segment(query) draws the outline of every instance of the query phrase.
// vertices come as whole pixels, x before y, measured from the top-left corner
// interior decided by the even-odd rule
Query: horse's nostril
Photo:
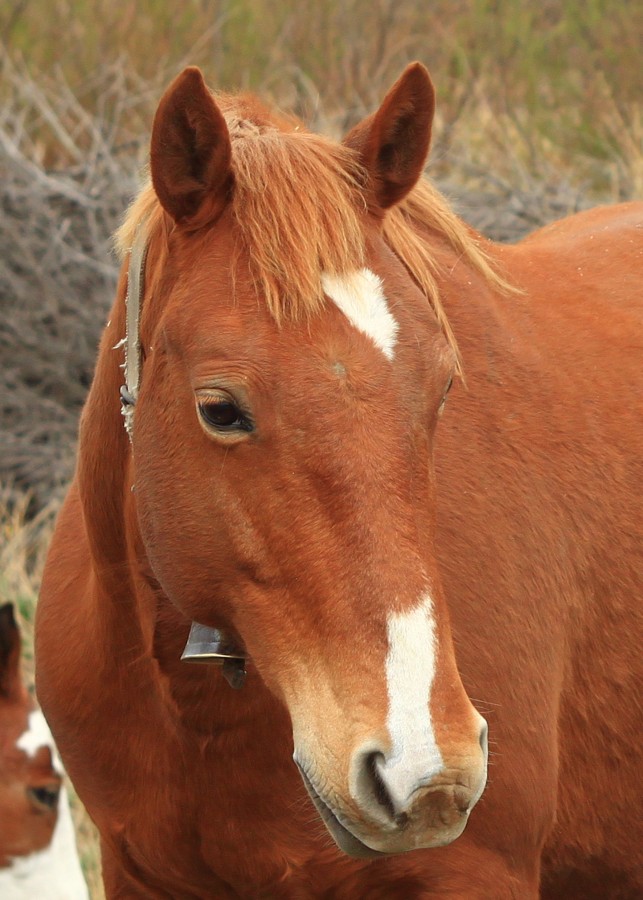
[[[396,821],[396,814],[394,805],[378,769],[378,764],[384,762],[385,756],[380,752],[371,752],[366,758],[365,763],[368,773],[374,796],[377,802],[386,812],[392,821]]]
[[[408,826],[409,820],[409,816],[405,813],[400,813],[394,817],[395,824],[400,830],[404,830]]]

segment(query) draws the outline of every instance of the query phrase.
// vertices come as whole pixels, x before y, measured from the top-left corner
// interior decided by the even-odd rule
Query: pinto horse
[[[0,609],[0,897],[4,900],[86,900],[88,894],[79,863],[69,805],[62,779],[62,769],[47,725],[41,712],[36,709],[20,677],[20,636],[11,604],[4,604]]]
[[[212,95],[197,68],[186,69],[168,88],[156,112],[151,141],[151,180],[134,202],[118,237],[126,259],[80,428],[78,467],[51,545],[37,616],[37,687],[66,766],[101,835],[104,879],[108,898],[387,898],[633,898],[643,891],[638,790],[642,762],[635,680],[641,658],[637,614],[641,573],[641,283],[643,208],[634,204],[584,213],[548,227],[515,246],[493,246],[468,228],[423,177],[435,96],[427,71],[415,63],[406,70],[379,107],[339,144],[308,132],[300,123],[267,110],[254,98]],[[228,657],[222,669],[180,660],[187,640],[187,656]],[[446,404],[447,391],[460,370],[464,376]],[[487,723],[493,752],[487,781]],[[206,643],[195,654],[193,625]]]

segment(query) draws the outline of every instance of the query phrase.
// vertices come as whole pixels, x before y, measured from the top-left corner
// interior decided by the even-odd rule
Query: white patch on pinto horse
[[[347,274],[339,275],[322,274],[321,279],[323,290],[357,329],[371,338],[389,360],[394,359],[394,349],[399,326],[388,307],[381,279],[369,269],[364,268]]]
[[[18,740],[15,745],[33,758],[36,755],[39,749],[44,746],[50,749],[54,766],[62,775],[63,767],[57,752],[53,738],[43,713],[39,710],[34,710],[29,714],[28,727]]]
[[[390,754],[378,763],[378,770],[394,806],[400,810],[406,808],[410,796],[419,787],[427,784],[443,769],[443,759],[437,743],[431,719],[430,698],[436,663],[436,639],[432,600],[428,593],[423,596],[420,604],[409,612],[393,614],[388,619],[388,652],[386,662],[386,672],[389,703],[387,725],[391,741]]]
[[[0,869],[0,897],[5,900],[88,900],[88,891],[82,872],[77,852],[73,824],[66,790],[62,786],[58,801],[56,825],[49,846],[26,856],[14,857],[10,866]],[[16,743],[17,747],[30,756],[34,756],[43,745],[50,749],[54,766],[63,775],[64,771],[48,726],[41,710],[29,714],[29,726]]]

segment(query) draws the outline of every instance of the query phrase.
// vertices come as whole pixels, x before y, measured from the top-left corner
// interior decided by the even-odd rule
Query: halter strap
[[[144,220],[138,225],[134,241],[129,253],[129,261],[127,273],[126,312],[126,334],[123,342],[125,359],[124,366],[125,383],[120,390],[121,401],[125,427],[131,443],[133,432],[134,407],[138,396],[140,379],[141,359],[140,332],[139,334],[140,315],[145,285],[145,268],[149,244],[148,244]]]
[[[140,317],[145,284],[145,269],[149,245],[144,220],[138,226],[133,244],[130,250],[127,274],[126,309],[126,335],[114,348],[124,347],[124,368],[125,383],[120,387],[121,408],[127,433],[132,444],[134,411],[139,389],[141,368]],[[246,674],[245,666],[247,658],[245,652],[234,645],[224,632],[193,622],[186,646],[181,659],[192,662],[207,662],[221,665],[224,677],[232,687],[238,689],[243,686]]]

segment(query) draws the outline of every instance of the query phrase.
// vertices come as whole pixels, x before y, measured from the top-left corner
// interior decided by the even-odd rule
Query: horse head
[[[447,844],[460,834],[486,783],[486,723],[469,701],[459,677],[434,548],[436,487],[432,459],[434,436],[458,360],[423,290],[385,239],[386,221],[419,179],[429,147],[434,95],[427,71],[417,63],[407,69],[376,112],[353,129],[341,145],[308,133],[300,124],[268,113],[254,101],[213,96],[196,68],[184,71],[167,90],[156,113],[151,146],[151,185],[129,217],[142,221],[149,252],[140,326],[142,368],[133,421],[131,478],[143,553],[162,592],[188,619],[222,631],[246,655],[269,690],[285,704],[293,724],[294,758],[309,793],[335,841],[346,853],[364,857]]]

